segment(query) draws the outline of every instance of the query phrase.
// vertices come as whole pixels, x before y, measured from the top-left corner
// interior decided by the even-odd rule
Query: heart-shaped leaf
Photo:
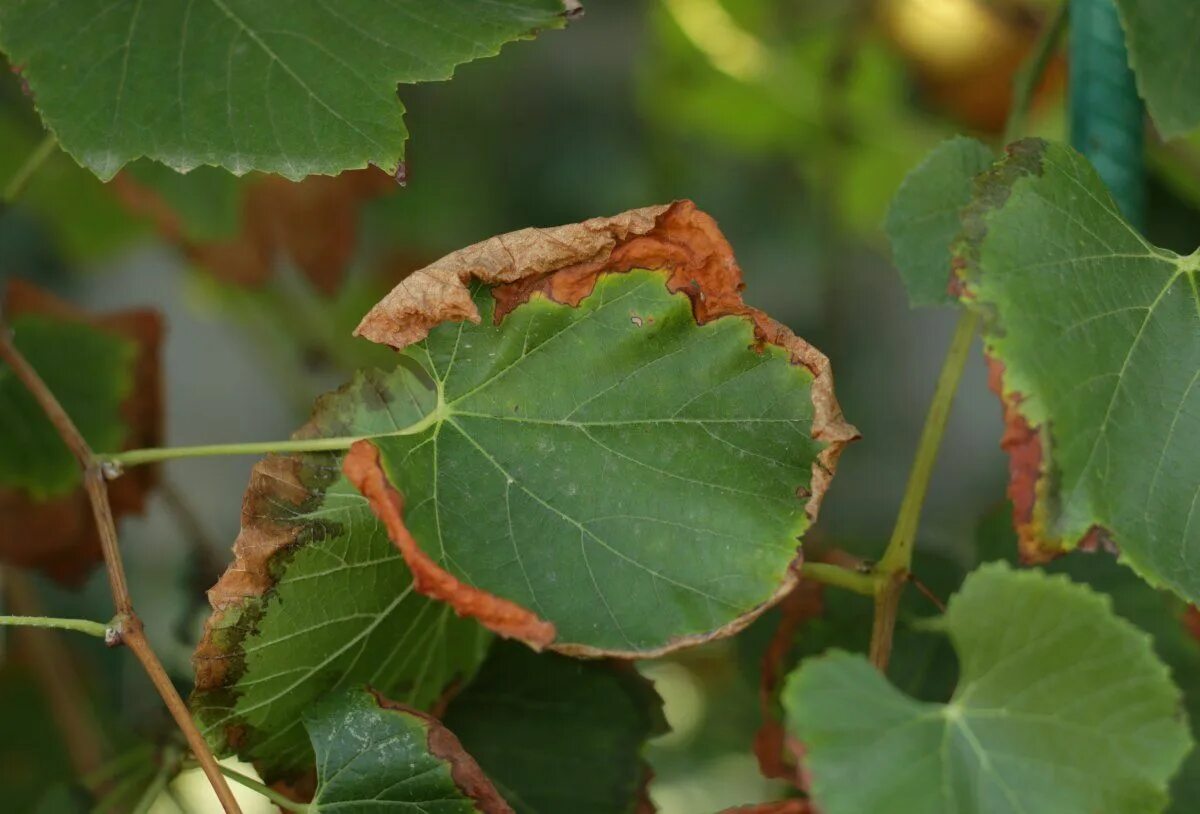
[[[740,274],[713,221],[683,204],[550,230],[528,230],[462,250],[411,276],[368,315],[359,331],[403,346],[408,367],[398,369],[381,399],[394,402],[424,388],[418,421],[399,418],[387,431],[364,431],[343,467],[382,518],[417,577],[417,587],[507,635],[574,654],[648,656],[737,631],[791,587],[798,539],[813,519],[842,445],[855,435],[836,409],[826,359],[774,321],[740,303]],[[471,276],[502,286],[465,285]]]
[[[1112,613],[1109,599],[1071,581],[1036,571],[1019,572],[999,563],[982,567],[968,577],[937,626],[948,634],[960,658],[960,682],[948,704],[919,702],[897,691],[866,659],[836,650],[808,661],[790,677],[784,696],[791,731],[805,746],[804,760],[816,804],[827,814],[847,814],[871,811],[923,814],[1043,811],[1065,814],[1157,812],[1165,808],[1167,782],[1193,744],[1180,711],[1180,695],[1164,665],[1155,656],[1148,636]]]
[[[0,1],[0,47],[20,70],[33,93],[44,121],[71,155],[106,181],[128,162],[145,155],[183,173],[200,165],[218,165],[239,174],[256,169],[297,180],[309,174],[331,174],[372,164],[391,172],[399,166],[407,133],[396,85],[449,79],[457,65],[497,53],[502,45],[563,24],[566,12],[562,0],[394,0],[385,4],[369,0],[296,0],[283,8],[256,0],[203,0],[185,3],[119,0],[100,6],[87,0],[63,0],[51,6],[27,0]]]

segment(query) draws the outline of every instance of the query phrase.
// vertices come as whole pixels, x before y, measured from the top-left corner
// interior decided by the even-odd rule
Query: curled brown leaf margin
[[[844,419],[834,393],[832,370],[826,357],[786,327],[742,302],[743,274],[715,220],[685,200],[552,228],[531,228],[500,235],[449,254],[406,278],[367,313],[354,333],[398,350],[424,339],[432,328],[444,322],[481,321],[470,291],[472,280],[492,286],[497,322],[536,293],[553,301],[575,307],[592,292],[599,275],[641,269],[669,271],[666,288],[688,296],[697,325],[733,315],[751,321],[759,348],[770,343],[789,352],[792,363],[806,368],[813,376],[810,389],[814,410],[812,437],[827,444],[814,463],[805,512],[814,522],[844,446],[860,436]],[[797,582],[795,567],[772,597],[721,628],[702,635],[680,637],[655,651],[615,652],[579,645],[553,643],[553,626],[530,613],[515,628],[511,623],[513,603],[470,589],[423,555],[400,521],[392,537],[415,572],[425,574],[416,584],[453,589],[428,594],[451,603],[461,615],[473,615],[500,635],[517,636],[538,649],[548,646],[564,654],[585,657],[611,656],[629,658],[656,657],[678,649],[735,634],[785,596]],[[372,499],[372,505],[384,521],[394,506],[391,500]],[[357,453],[365,466],[369,452]]]
[[[44,501],[34,500],[21,489],[0,488],[0,561],[40,571],[64,585],[78,586],[103,559],[101,544],[90,504],[82,486],[67,495]],[[164,327],[160,314],[150,309],[133,309],[98,315],[89,314],[29,283],[13,278],[6,287],[4,313],[8,320],[24,315],[41,315],[61,321],[85,325],[131,341],[136,348],[131,391],[119,408],[127,429],[122,449],[160,446],[163,432],[163,390],[160,356]],[[158,483],[158,468],[152,465],[137,468],[109,484],[109,496],[114,518],[143,513],[147,496]]]
[[[389,482],[382,468],[378,449],[368,441],[357,441],[343,460],[343,471],[347,478],[367,499],[374,513],[384,524],[390,538],[397,547],[413,575],[413,587],[420,593],[451,605],[460,616],[471,616],[498,634],[524,641],[539,650],[552,643],[556,635],[555,626],[518,604],[465,584],[437,565],[418,545],[405,525],[403,518],[403,497]]]
[[[452,780],[463,794],[475,801],[481,814],[513,814],[513,810],[501,796],[474,758],[463,748],[459,739],[436,718],[424,712],[400,703],[392,701],[373,690],[368,690],[380,708],[409,715],[421,721],[428,733],[427,747],[430,754],[446,763],[449,767]]]

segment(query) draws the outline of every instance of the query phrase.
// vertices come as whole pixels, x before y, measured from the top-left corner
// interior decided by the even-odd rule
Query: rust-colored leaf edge
[[[1032,425],[1021,407],[1027,396],[1006,384],[1006,366],[993,352],[990,340],[1003,330],[991,309],[978,303],[974,287],[980,272],[980,251],[988,230],[988,216],[1005,205],[1017,180],[1026,176],[1041,174],[1041,163],[1047,143],[1040,138],[1026,138],[1008,145],[1002,158],[990,169],[978,175],[973,181],[971,202],[959,213],[962,228],[952,247],[952,273],[948,290],[966,306],[980,312],[983,319],[984,356],[988,367],[988,385],[1001,401],[1004,428],[999,447],[1009,456],[1009,481],[1007,493],[1013,507],[1013,523],[1018,539],[1018,551],[1021,561],[1028,565],[1044,564],[1077,547],[1087,549],[1113,545],[1106,529],[1093,524],[1079,540],[1067,540],[1053,530],[1054,519],[1053,492],[1057,475],[1054,467],[1052,441],[1048,425]]]
[[[418,545],[405,525],[403,518],[403,496],[389,482],[382,468],[378,448],[368,441],[362,440],[354,443],[343,460],[343,474],[367,499],[374,513],[384,525],[390,538],[400,552],[413,575],[413,585],[416,592],[451,605],[458,615],[472,617],[491,630],[503,636],[523,641],[538,651],[552,643],[556,635],[556,627],[520,605],[464,583],[436,564]]]
[[[119,409],[128,429],[121,448],[159,447],[163,434],[163,390],[160,350],[165,329],[161,315],[152,309],[138,308],[99,314],[88,313],[24,280],[11,278],[5,287],[4,312],[6,319],[36,314],[62,321],[86,325],[131,341],[136,349],[133,370],[133,386]],[[20,567],[36,568],[63,585],[78,586],[103,558],[90,503],[81,487],[70,494],[46,501],[35,501],[19,489],[0,489],[0,517],[5,523],[5,537],[18,547],[11,550],[5,547],[0,559]],[[109,484],[110,503],[116,520],[127,514],[140,514],[145,510],[146,496],[158,485],[159,467],[151,465],[137,468]]]
[[[430,754],[448,763],[452,779],[461,791],[477,803],[482,814],[513,814],[513,810],[497,791],[490,780],[472,756],[464,750],[458,738],[435,717],[406,705],[390,700],[374,690],[368,689],[381,709],[400,712],[419,719],[426,727],[428,734],[427,746]]]
[[[737,316],[751,320],[759,344],[771,343],[790,352],[792,363],[806,367],[814,377],[809,387],[814,408],[812,437],[828,444],[813,463],[811,486],[804,512],[814,522],[844,446],[859,437],[857,430],[845,420],[834,392],[832,372],[827,357],[783,325],[742,302],[742,272],[715,220],[685,200],[628,211],[614,216],[549,228],[529,228],[493,237],[450,254],[407,277],[366,314],[354,333],[397,350],[424,339],[433,327],[446,321],[481,321],[469,288],[473,279],[492,286],[498,321],[537,292],[552,301],[575,306],[592,291],[599,275],[641,268],[668,271],[667,288],[671,293],[684,292],[690,299],[695,320],[701,325],[721,317]],[[654,650],[607,650],[579,644],[527,641],[536,648],[546,647],[575,657],[653,658],[740,632],[794,589],[802,556],[799,551],[784,581],[767,600],[714,631],[675,638]]]
[[[742,302],[743,277],[730,246],[713,218],[697,209],[691,201],[684,200],[556,227],[525,229],[497,236],[451,253],[405,278],[364,316],[354,334],[399,350],[426,337],[431,328],[446,321],[481,321],[469,291],[472,279],[493,286],[497,321],[537,292],[556,302],[575,306],[592,291],[598,275],[640,269],[671,271],[667,286],[672,293],[683,292],[690,298],[698,325],[732,314],[751,320],[759,343],[771,343],[790,352],[793,363],[804,366],[812,373],[813,437],[828,444],[813,467],[812,491],[805,512],[814,521],[844,446],[861,436],[844,418],[835,395],[830,362],[822,353],[781,324]]]

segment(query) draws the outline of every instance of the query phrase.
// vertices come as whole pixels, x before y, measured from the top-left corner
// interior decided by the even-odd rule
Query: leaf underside
[[[1104,186],[1086,160],[1066,146],[1031,139],[1012,146],[1008,157],[976,182],[975,201],[963,214],[964,230],[956,249],[963,286],[962,301],[985,316],[985,348],[999,377],[1010,431],[1005,441],[1013,460],[1012,494],[1023,548],[1059,551],[1086,539],[1108,538],[1120,548],[1123,559],[1152,584],[1168,586],[1190,601],[1200,600],[1200,572],[1193,564],[1200,551],[1200,256],[1182,257],[1151,245],[1122,220]]]
[[[1165,667],[1153,654],[1148,636],[1113,614],[1108,598],[1061,578],[992,563],[969,576],[938,625],[949,635],[961,662],[960,682],[948,704],[921,703],[897,691],[864,658],[837,651],[806,662],[790,679],[783,697],[793,735],[803,742],[814,799],[826,814],[887,810],[899,814],[1055,812],[1061,814],[1156,812],[1166,807],[1166,784],[1192,745],[1180,708],[1180,696]]]
[[[200,165],[218,165],[239,174],[252,170],[277,173],[296,180],[311,174],[330,174],[374,164],[390,172],[401,162],[406,135],[396,85],[449,79],[457,65],[497,53],[503,44],[564,23],[562,0],[395,0],[386,4],[367,0],[289,2],[285,10],[259,0],[202,0],[190,3],[119,0],[100,6],[87,0],[61,0],[55,3],[3,0],[0,4],[0,46],[28,83],[44,121],[67,152],[106,181],[128,162],[145,155],[183,173]]]

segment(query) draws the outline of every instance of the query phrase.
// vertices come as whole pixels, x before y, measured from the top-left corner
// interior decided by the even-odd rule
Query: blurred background
[[[499,57],[464,65],[452,82],[400,88],[410,130],[404,186],[378,173],[291,184],[201,170],[181,178],[153,165],[134,165],[105,187],[61,153],[43,167],[18,205],[0,213],[0,280],[19,275],[90,311],[149,305],[165,315],[166,445],[282,439],[304,420],[314,396],[341,383],[357,365],[388,362],[388,354],[348,335],[359,315],[405,274],[450,251],[506,230],[568,222],[686,197],[718,220],[744,269],[747,301],[769,312],[831,357],[840,404],[864,437],[847,451],[813,537],[869,558],[883,551],[956,314],[948,310],[910,310],[898,276],[891,267],[881,225],[888,201],[907,171],[943,137],[966,132],[996,145],[1007,113],[1011,78],[1056,4],[1024,0],[592,0],[570,28],[506,47]],[[203,591],[223,568],[236,532],[251,458],[214,458],[171,462],[145,516],[125,519],[121,531],[133,592],[152,641],[183,688],[191,681],[189,658],[205,614]],[[692,814],[778,796],[749,751],[759,719],[756,653],[741,642],[722,642],[644,667],[664,695],[673,732],[652,745],[653,799],[664,814]],[[977,357],[961,386],[921,526],[919,547],[965,559],[979,519],[1003,500],[1007,465],[998,448],[1000,412]],[[0,783],[7,811],[33,811],[48,785],[71,778],[68,758],[45,717],[45,696],[27,675],[18,643],[6,642],[0,674]],[[89,641],[79,645],[94,696],[116,735],[170,730],[157,699],[134,664]],[[1200,147],[1153,145],[1152,241],[1190,251],[1200,179]],[[0,91],[0,177],[9,177],[42,137],[17,73],[6,72]],[[39,582],[40,596],[52,614],[105,618],[111,609],[103,573],[96,573],[79,593]],[[1053,64],[1035,102],[1030,132],[1061,138],[1064,65]]]

